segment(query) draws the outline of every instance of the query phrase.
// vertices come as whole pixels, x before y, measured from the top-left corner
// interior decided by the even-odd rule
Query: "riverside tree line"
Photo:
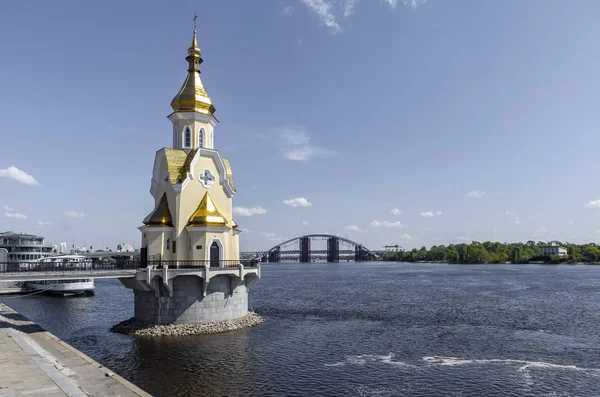
[[[600,261],[600,247],[594,243],[580,245],[569,243],[553,242],[568,249],[568,256],[550,256],[542,254],[540,247],[548,245],[548,243],[531,241],[524,243],[475,242],[468,244],[456,244],[433,246],[429,249],[425,247],[403,252],[389,252],[384,254],[382,259],[388,261],[419,262],[443,262],[465,264],[507,263],[524,264],[531,262],[558,263],[596,263]]]

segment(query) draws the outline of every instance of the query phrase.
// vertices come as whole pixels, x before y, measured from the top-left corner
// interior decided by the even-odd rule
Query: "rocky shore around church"
[[[245,316],[234,320],[217,321],[201,323],[185,324],[170,324],[166,325],[150,324],[137,321],[133,318],[124,321],[113,326],[110,330],[112,332],[125,334],[137,337],[167,337],[178,336],[207,335],[234,331],[256,326],[264,322],[264,319],[256,313],[249,313]]]

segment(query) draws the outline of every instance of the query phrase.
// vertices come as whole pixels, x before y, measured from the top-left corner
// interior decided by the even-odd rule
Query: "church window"
[[[184,131],[184,143],[183,147],[186,148],[190,148],[191,146],[191,132],[188,126]]]
[[[204,146],[204,140],[205,132],[204,128],[200,128],[199,132],[198,133],[198,146],[199,148],[203,148]]]

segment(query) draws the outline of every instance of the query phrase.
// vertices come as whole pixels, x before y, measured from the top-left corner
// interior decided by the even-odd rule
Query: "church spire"
[[[201,51],[197,43],[196,22],[197,16],[195,13],[194,18],[194,30],[192,43],[188,49],[188,56],[185,58],[188,63],[188,75],[182,87],[172,101],[171,106],[175,112],[196,112],[212,116],[216,110],[209,96],[204,88],[200,75],[200,65],[203,61],[201,55]]]

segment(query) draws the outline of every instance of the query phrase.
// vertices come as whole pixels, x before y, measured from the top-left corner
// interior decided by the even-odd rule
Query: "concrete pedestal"
[[[161,270],[148,269],[139,271],[135,278],[120,279],[126,287],[134,289],[135,320],[148,323],[163,324],[199,323],[204,322],[230,320],[245,316],[248,312],[248,287],[260,277],[260,269],[242,269],[233,270],[208,270],[198,271],[161,269]]]

